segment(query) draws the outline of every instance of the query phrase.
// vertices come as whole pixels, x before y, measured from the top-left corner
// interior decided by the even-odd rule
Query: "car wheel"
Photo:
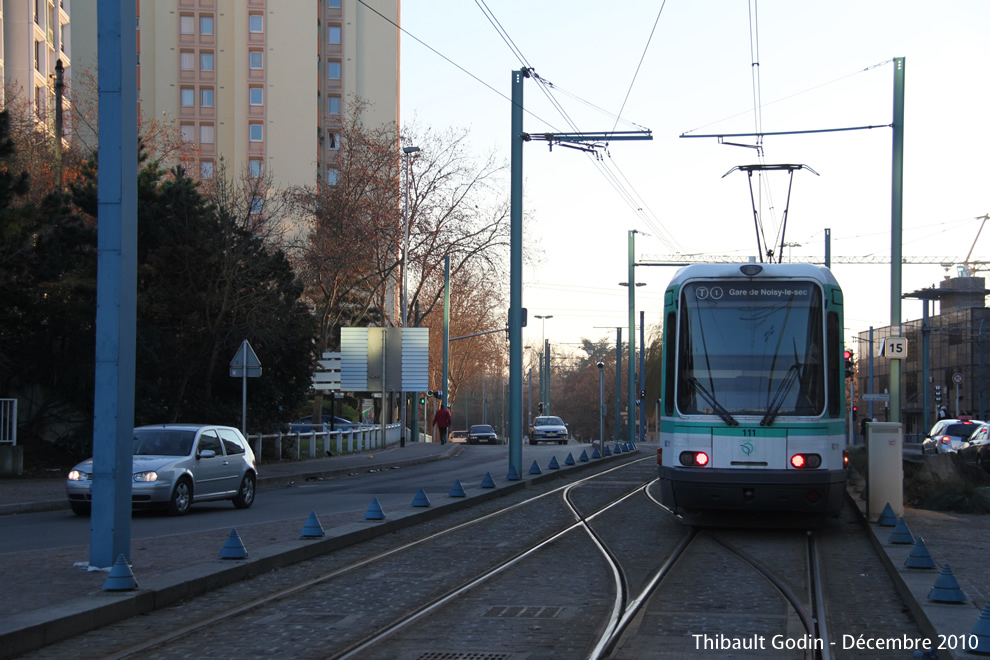
[[[74,514],[82,517],[89,516],[91,512],[91,505],[86,503],[71,501],[70,506]]]
[[[233,505],[239,509],[246,509],[251,507],[255,498],[256,486],[255,476],[249,473],[244,476],[241,483],[239,491],[233,500]]]
[[[175,516],[179,516],[187,514],[190,508],[192,501],[192,485],[188,478],[182,478],[177,483],[173,491],[167,510],[168,515]]]

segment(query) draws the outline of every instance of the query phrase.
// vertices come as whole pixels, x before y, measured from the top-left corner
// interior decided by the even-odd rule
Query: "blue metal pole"
[[[131,493],[136,337],[137,164],[137,128],[136,3],[131,0],[98,0],[98,96],[99,100],[98,255],[93,442],[93,476],[89,565],[107,569],[121,555],[130,560],[131,524]]]
[[[902,251],[903,170],[904,146],[904,99],[905,77],[905,58],[894,58],[894,88],[892,158],[891,249],[891,337],[901,337]],[[890,422],[901,423],[901,360],[894,359],[890,361]]]
[[[635,401],[636,394],[635,365],[636,354],[635,348],[635,238],[636,230],[630,230],[628,234],[628,301],[629,305],[628,314],[629,332],[627,400],[627,443],[635,443],[636,412]]]
[[[646,425],[645,410],[645,312],[640,311],[640,344],[639,357],[640,355],[639,367],[640,371],[639,376],[640,389],[639,396],[640,405],[639,406],[640,429],[639,438],[640,442],[645,442],[645,429]]]
[[[522,319],[522,275],[523,165],[523,81],[530,74],[525,70],[512,71],[511,149],[510,166],[510,243],[509,368],[510,386],[509,390],[510,410],[509,437],[509,471],[522,476],[522,368],[523,364]]]

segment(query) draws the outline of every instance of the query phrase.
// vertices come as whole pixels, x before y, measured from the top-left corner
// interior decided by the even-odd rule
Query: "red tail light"
[[[793,467],[799,469],[814,469],[820,467],[822,462],[820,454],[796,454],[791,457],[790,462]]]
[[[708,464],[710,459],[708,455],[704,452],[698,451],[685,451],[680,453],[679,460],[682,466],[695,467],[704,466]]]
[[[849,467],[849,455],[847,450],[843,450],[843,458],[842,462],[843,466],[844,469]]]
[[[657,450],[657,454],[656,459],[657,465],[662,465],[662,448],[658,448]]]
[[[947,445],[951,444],[951,438],[948,436],[943,436],[940,440],[940,442]]]

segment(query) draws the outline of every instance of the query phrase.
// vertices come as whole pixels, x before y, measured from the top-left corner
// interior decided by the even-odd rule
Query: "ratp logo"
[[[741,451],[748,456],[752,453],[754,449],[754,444],[747,442],[740,445]]]

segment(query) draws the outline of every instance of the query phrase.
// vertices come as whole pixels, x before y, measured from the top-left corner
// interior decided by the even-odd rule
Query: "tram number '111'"
[[[757,433],[757,429],[742,429],[741,431],[743,436],[746,437],[756,437]]]

